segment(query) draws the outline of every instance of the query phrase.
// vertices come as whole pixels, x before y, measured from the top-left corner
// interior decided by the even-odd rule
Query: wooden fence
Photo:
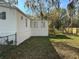
[[[79,28],[65,28],[64,33],[72,34],[79,35]]]

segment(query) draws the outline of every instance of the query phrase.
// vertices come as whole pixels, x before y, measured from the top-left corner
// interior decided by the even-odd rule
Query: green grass
[[[14,49],[8,52],[7,55],[5,55],[4,59],[60,59],[60,58],[53,46],[51,44],[48,38],[49,37],[31,37],[31,38],[25,41]]]
[[[57,38],[50,38],[50,41],[53,42],[62,42],[67,43],[67,44],[72,46],[75,47],[79,48],[79,36],[71,35],[64,35],[67,36],[63,38],[63,36],[61,36],[61,38],[57,36],[55,37]],[[67,37],[69,38],[66,38]]]

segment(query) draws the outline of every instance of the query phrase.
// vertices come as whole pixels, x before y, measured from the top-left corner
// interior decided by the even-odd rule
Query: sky
[[[61,6],[60,4],[61,8],[67,8],[67,4],[69,3],[69,0],[60,0]]]
[[[24,12],[28,14],[30,13],[28,9],[26,8],[24,8],[24,4],[25,0],[18,0],[18,7]],[[67,8],[67,4],[70,2],[67,0],[60,0],[60,6],[61,8],[65,8],[66,9]]]

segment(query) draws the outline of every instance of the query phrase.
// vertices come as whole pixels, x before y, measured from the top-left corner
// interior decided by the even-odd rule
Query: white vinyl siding
[[[43,20],[34,20],[30,22],[32,23],[31,24],[32,28],[31,26],[31,32],[32,36],[48,36],[48,22],[45,20],[41,21]]]

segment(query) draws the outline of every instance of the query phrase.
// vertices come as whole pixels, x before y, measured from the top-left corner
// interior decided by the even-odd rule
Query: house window
[[[21,16],[21,20],[23,20],[23,16]]]
[[[30,27],[32,28],[33,27],[32,23],[34,22],[30,21]]]
[[[37,28],[38,27],[38,23],[36,22],[34,22],[34,28]]]
[[[34,21],[30,21],[30,27],[33,28],[38,28],[38,22]]]
[[[45,21],[41,22],[41,27],[44,28],[45,26],[45,22],[43,22]]]
[[[26,23],[26,28],[27,26],[27,19],[25,19]]]
[[[0,12],[0,19],[5,20],[6,18],[6,12]]]

